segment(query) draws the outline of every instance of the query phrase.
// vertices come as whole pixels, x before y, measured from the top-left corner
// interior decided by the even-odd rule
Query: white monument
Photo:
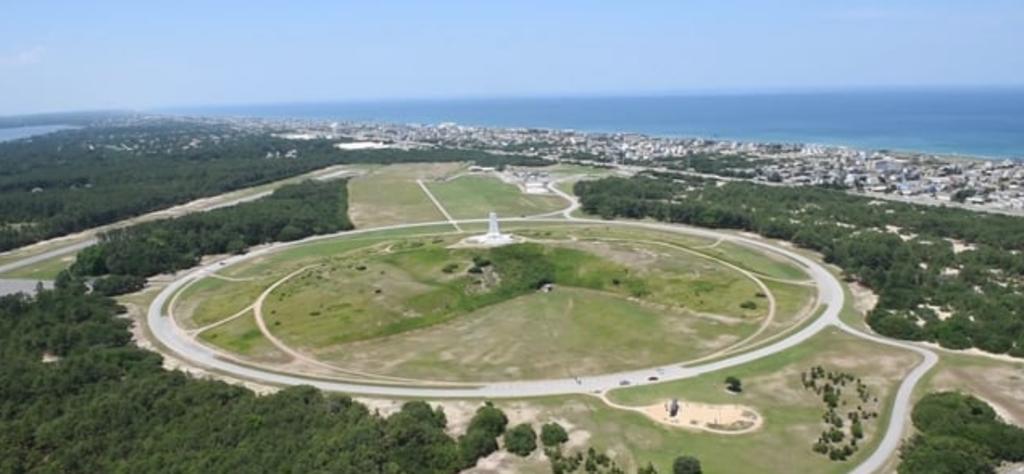
[[[501,233],[497,216],[495,212],[490,212],[488,219],[488,229],[487,234],[470,237],[465,240],[466,244],[481,246],[500,246],[518,242],[520,239],[512,235]]]

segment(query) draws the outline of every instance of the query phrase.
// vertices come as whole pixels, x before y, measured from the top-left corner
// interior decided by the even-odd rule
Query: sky
[[[71,110],[123,109],[289,102],[496,97],[639,95],[684,94],[898,87],[919,88],[1024,85],[1024,0],[855,0],[479,1],[371,1],[97,0],[5,0],[0,7],[0,115]]]

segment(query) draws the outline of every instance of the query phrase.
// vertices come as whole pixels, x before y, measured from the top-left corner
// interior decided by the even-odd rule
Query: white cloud
[[[12,54],[0,55],[0,66],[21,66],[30,65],[38,63],[42,60],[45,50],[42,46],[37,45],[14,52]]]

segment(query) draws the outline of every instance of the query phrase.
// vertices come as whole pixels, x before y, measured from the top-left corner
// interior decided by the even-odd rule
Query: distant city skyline
[[[756,2],[752,0],[620,3],[524,1],[512,3],[448,1],[425,4],[408,1],[362,3],[317,1],[283,2],[203,2],[188,0],[167,5],[124,1],[82,2],[45,0],[7,4],[0,19],[0,115],[74,110],[143,109],[206,105],[419,99],[677,95],[892,88],[1024,87],[1024,56],[1017,51],[1024,42],[1024,3],[1005,0],[796,1]]]

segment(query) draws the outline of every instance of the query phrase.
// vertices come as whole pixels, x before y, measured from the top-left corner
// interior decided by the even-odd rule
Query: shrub
[[[541,440],[543,445],[547,447],[555,447],[568,441],[568,435],[564,428],[560,424],[552,422],[543,425],[541,431]]]
[[[528,423],[523,423],[511,429],[504,434],[505,450],[523,457],[530,455],[537,447],[537,436],[532,427]]]
[[[728,376],[725,380],[726,385],[728,390],[734,393],[738,393],[742,392],[742,384],[740,379],[734,376]]]
[[[702,469],[699,461],[697,458],[689,456],[678,456],[673,463],[673,474],[702,474]]]

